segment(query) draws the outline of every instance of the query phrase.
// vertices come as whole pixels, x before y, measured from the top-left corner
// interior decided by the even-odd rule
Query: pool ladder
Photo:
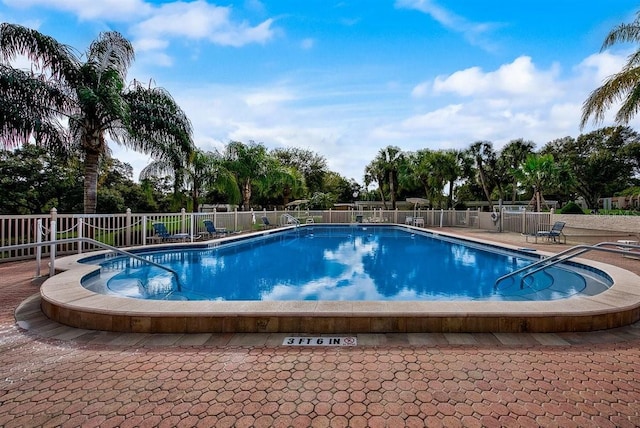
[[[280,221],[281,225],[290,225],[292,224],[296,226],[300,226],[300,221],[296,218],[289,214],[286,214],[286,213],[281,215],[281,217]]]
[[[128,257],[135,259],[141,262],[149,264],[172,274],[175,278],[178,291],[182,291],[182,285],[178,273],[173,269],[133,253],[101,242],[90,238],[82,237],[78,237],[74,238],[62,239],[61,240],[22,244],[0,247],[0,252],[11,250],[26,249],[36,247],[41,247],[81,242],[90,244],[119,254]],[[106,254],[105,258],[109,258]]]
[[[494,289],[497,289],[500,283],[504,280],[524,272],[519,282],[523,289],[525,277],[526,278],[547,268],[563,262],[590,251],[598,251],[628,255],[631,249],[640,250],[640,245],[627,244],[618,242],[602,242],[594,245],[589,245],[583,244],[575,246],[549,257],[543,258],[538,261],[500,277],[495,282]],[[616,247],[614,248],[606,248],[608,247]]]

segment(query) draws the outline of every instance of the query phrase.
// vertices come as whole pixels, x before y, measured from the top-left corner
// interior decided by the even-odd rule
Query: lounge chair
[[[212,220],[203,220],[203,222],[206,228],[208,235],[212,238],[226,236],[227,232],[226,228],[216,228]]]
[[[274,227],[276,226],[271,224],[266,216],[262,216],[261,219],[263,223],[262,227],[266,229],[269,228]]]
[[[536,232],[535,237],[543,237],[549,241],[553,240],[553,242],[558,242],[557,238],[563,238],[566,244],[566,235],[564,235],[562,231],[566,223],[561,221],[559,221],[554,223],[550,230],[544,230]]]
[[[186,241],[190,239],[190,238],[197,239],[200,237],[198,236],[191,237],[188,233],[179,233],[173,234],[169,232],[165,224],[161,222],[156,222],[152,224],[156,237],[159,237],[162,242],[181,241]]]

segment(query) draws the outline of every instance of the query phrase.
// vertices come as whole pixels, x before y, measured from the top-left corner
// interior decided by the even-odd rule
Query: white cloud
[[[606,51],[591,55],[584,59],[576,68],[577,74],[586,76],[593,85],[600,85],[608,77],[620,71],[626,62],[626,56],[631,52],[626,52],[615,54],[609,51]]]
[[[272,20],[268,19],[256,26],[252,26],[245,22],[234,22],[231,18],[232,8],[213,5],[201,0],[191,2],[179,2],[167,3],[153,9],[153,15],[133,26],[132,31],[134,35],[150,44],[149,40],[162,40],[166,37],[182,37],[194,40],[207,40],[216,44],[238,47],[251,43],[265,43],[273,37]]]
[[[540,70],[536,68],[529,56],[520,56],[511,63],[503,65],[494,71],[485,73],[478,66],[459,71],[447,76],[437,76],[433,83],[433,92],[438,93],[452,93],[466,97],[489,96],[520,96],[527,97],[526,102],[537,102],[562,95],[562,87],[557,80],[560,71],[557,66],[553,66],[548,70]]]
[[[245,97],[245,101],[248,106],[253,107],[259,107],[271,104],[271,105],[293,100],[296,98],[287,88],[283,90],[273,90],[259,91],[253,92],[249,94]]]
[[[75,14],[82,20],[86,20],[97,19],[124,22],[132,20],[149,13],[152,7],[151,5],[142,0],[102,0],[98,1],[94,0],[3,0],[9,6],[19,8],[42,7],[61,10]]]
[[[395,4],[397,8],[411,9],[420,11],[430,16],[441,25],[451,31],[462,34],[471,44],[482,47],[483,49],[491,51],[495,50],[494,43],[490,41],[487,37],[491,30],[496,27],[496,24],[490,23],[474,23],[461,16],[454,13],[453,12],[438,5],[435,0],[396,0]]]
[[[301,43],[301,48],[305,50],[307,50],[312,49],[315,45],[315,40],[311,38],[305,38],[307,39],[303,39]]]

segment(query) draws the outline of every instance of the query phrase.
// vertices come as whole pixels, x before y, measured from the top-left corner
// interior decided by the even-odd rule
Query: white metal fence
[[[273,225],[282,225],[295,219],[300,223],[384,223],[407,224],[429,227],[462,227],[486,229],[523,233],[530,233],[550,227],[552,214],[521,211],[503,211],[497,220],[490,213],[477,210],[456,211],[452,210],[373,210],[367,211],[353,210],[281,211],[248,211],[188,213],[183,210],[178,213],[132,213],[129,209],[126,213],[114,214],[61,214],[54,209],[48,215],[0,216],[0,246],[7,246],[77,238],[89,238],[114,247],[144,246],[158,241],[154,238],[153,223],[162,222],[170,234],[182,233],[187,235],[189,240],[208,237],[203,220],[211,220],[217,229],[240,232],[264,229],[263,216]],[[34,247],[3,251],[0,256],[3,261],[33,258],[40,252],[42,256],[47,256],[53,247]],[[61,254],[79,253],[96,249],[85,242],[68,242],[57,245],[56,253]]]

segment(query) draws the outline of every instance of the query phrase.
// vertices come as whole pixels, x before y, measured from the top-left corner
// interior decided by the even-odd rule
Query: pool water
[[[549,268],[522,281],[517,277],[505,280],[496,287],[496,279],[538,259],[525,251],[513,252],[463,241],[443,238],[403,227],[358,226],[306,226],[210,247],[184,248],[138,254],[176,270],[180,279],[161,269],[129,258],[119,257],[101,261],[101,273],[84,281],[83,286],[98,292],[148,299],[245,301],[250,300],[327,300],[370,301],[399,300],[407,301],[430,300],[552,300],[565,298],[581,293],[595,294],[606,289],[611,285],[604,276],[570,267]]]

